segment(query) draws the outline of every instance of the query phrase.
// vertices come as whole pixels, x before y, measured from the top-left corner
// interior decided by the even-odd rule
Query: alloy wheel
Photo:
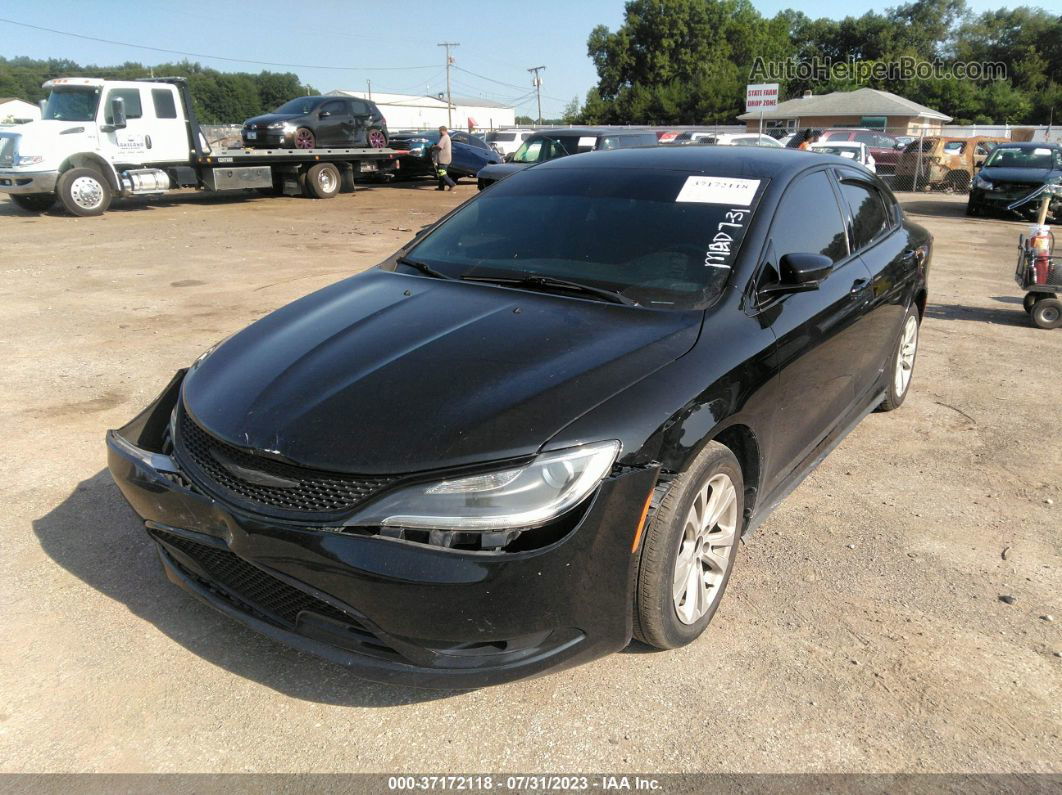
[[[905,322],[896,360],[894,379],[895,392],[899,396],[904,395],[910,382],[916,357],[919,331],[917,317],[912,313]]]
[[[70,198],[82,209],[90,211],[99,207],[104,201],[104,189],[98,180],[88,176],[81,176],[74,180],[70,188]]]
[[[730,477],[724,473],[717,473],[701,487],[688,512],[680,542],[673,575],[672,596],[676,613],[681,623],[689,625],[695,623],[708,612],[720,595],[734,545],[737,539],[738,518],[736,490]]]
[[[296,131],[294,140],[295,148],[304,149],[309,149],[314,148],[315,143],[313,133],[309,130],[301,128]]]

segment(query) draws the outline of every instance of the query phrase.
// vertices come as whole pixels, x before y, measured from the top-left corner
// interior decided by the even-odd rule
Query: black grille
[[[211,491],[221,491],[251,504],[255,509],[265,513],[284,513],[334,515],[349,511],[393,482],[395,478],[359,476],[320,472],[279,462],[265,457],[251,454],[215,439],[196,424],[181,407],[178,412],[178,430],[175,451],[179,460],[192,478]],[[292,482],[291,486],[273,486],[250,482],[222,464],[218,458],[260,474]]]
[[[210,546],[154,528],[151,532],[168,545],[182,552],[197,563],[210,577],[212,581],[202,581],[213,587],[220,587],[230,599],[235,599],[275,620],[279,620],[290,628],[295,628],[300,611],[309,611],[350,624],[360,626],[346,613],[270,575],[226,550]]]

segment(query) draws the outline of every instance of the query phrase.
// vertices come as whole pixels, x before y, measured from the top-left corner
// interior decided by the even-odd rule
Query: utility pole
[[[538,66],[527,69],[529,72],[533,73],[532,79],[532,83],[536,89],[537,107],[537,121],[538,125],[542,125],[541,96],[541,79],[538,72],[545,69],[545,66]]]
[[[371,102],[372,99],[371,80],[372,79],[367,79],[367,84],[368,98]]]
[[[452,125],[452,112],[451,89],[451,83],[450,68],[453,63],[453,59],[450,54],[450,48],[460,46],[459,43],[446,41],[437,45],[446,49],[446,77],[447,89],[446,93],[447,101],[448,123],[448,130]]]

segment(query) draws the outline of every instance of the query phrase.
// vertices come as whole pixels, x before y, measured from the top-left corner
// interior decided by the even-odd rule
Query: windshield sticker
[[[750,206],[761,181],[759,180],[732,178],[691,176],[687,178],[675,201],[748,206]]]
[[[742,239],[748,211],[741,209],[730,209],[724,216],[724,220],[717,225],[717,231],[708,246],[704,262],[705,267],[730,269],[729,260],[736,244]],[[758,186],[758,181],[742,180],[748,182],[753,182]]]
[[[1035,148],[1033,151],[1033,155],[1039,156],[1048,155],[1052,154],[1050,148]]]
[[[586,147],[591,148],[591,149],[595,146],[597,139],[595,136],[591,136],[587,137],[579,137],[577,145],[579,148]]]

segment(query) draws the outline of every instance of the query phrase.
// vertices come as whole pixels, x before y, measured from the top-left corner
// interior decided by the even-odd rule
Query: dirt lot
[[[0,198],[0,311],[4,360],[0,394],[0,449],[4,466],[0,528],[0,771],[1018,771],[1062,771],[1062,444],[1062,333],[1032,328],[1011,278],[1019,223],[964,218],[960,198],[906,195],[907,210],[937,237],[929,305],[912,395],[899,413],[870,416],[743,547],[728,595],[709,633],[692,647],[664,654],[637,648],[568,672],[493,689],[442,694],[363,683],[334,666],[280,647],[198,604],[163,578],[153,549],[104,469],[104,430],[124,423],[153,397],[174,371],[218,339],[292,299],[378,261],[421,226],[474,193],[471,184],[445,195],[424,186],[375,188],[332,200],[185,197],[121,202],[103,218],[29,217]]]

